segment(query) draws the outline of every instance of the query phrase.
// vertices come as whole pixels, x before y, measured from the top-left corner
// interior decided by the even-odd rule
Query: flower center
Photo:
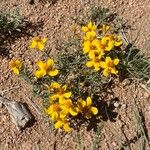
[[[17,68],[19,66],[15,63],[13,63],[11,64],[12,68]]]
[[[68,102],[65,104],[66,108],[70,108],[72,106],[71,102]]]
[[[97,57],[95,57],[94,62],[96,63],[100,62],[100,59]]]
[[[90,48],[93,50],[97,50],[97,46],[93,45],[92,44]]]
[[[61,88],[59,89],[57,89],[58,94],[60,95],[64,94],[64,90]]]
[[[42,42],[42,40],[40,39],[36,39],[37,44],[38,43]]]
[[[92,28],[88,28],[88,32],[92,32]]]
[[[90,108],[86,106],[86,107],[83,108],[82,112],[86,114],[86,113],[90,113]]]
[[[53,107],[53,111],[57,111],[61,109],[60,108],[58,104],[54,104]]]
[[[46,71],[47,72],[51,71],[52,69],[52,67],[46,64],[45,64],[44,68]]]
[[[108,67],[112,68],[113,67],[114,67],[113,61],[111,61],[108,63]]]

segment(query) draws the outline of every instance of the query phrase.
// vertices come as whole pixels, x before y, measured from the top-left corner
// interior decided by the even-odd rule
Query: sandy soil
[[[40,117],[27,100],[26,98],[31,92],[31,87],[25,82],[14,75],[10,70],[8,66],[9,60],[13,58],[19,58],[25,61],[30,68],[40,58],[40,53],[29,49],[28,46],[32,36],[39,35],[48,37],[48,41],[47,46],[52,47],[53,52],[56,52],[56,46],[60,39],[67,39],[69,33],[71,33],[74,23],[71,19],[71,17],[75,16],[84,8],[94,3],[97,5],[104,6],[117,13],[132,26],[128,31],[127,36],[130,41],[134,41],[137,37],[135,44],[137,46],[149,55],[150,53],[149,49],[150,31],[150,0],[108,0],[107,1],[101,0],[53,0],[53,4],[51,0],[36,0],[34,5],[27,4],[27,0],[3,0],[0,4],[0,8],[13,10],[17,7],[19,8],[23,17],[28,21],[32,22],[32,24],[37,25],[28,29],[31,35],[27,35],[17,38],[10,43],[9,44],[9,57],[0,57],[1,64],[0,71],[0,91],[6,90],[3,95],[9,99],[28,103],[30,109],[35,117],[36,121],[33,126],[27,128],[22,132],[18,132],[15,127],[15,126],[10,120],[9,114],[5,108],[0,109],[0,149],[3,150],[46,150],[74,150],[78,149],[91,150],[93,145],[93,139],[95,135],[94,131],[87,132],[85,127],[83,126],[80,132],[74,131],[68,134],[61,132],[54,132],[48,123],[46,118]],[[121,149],[118,143],[125,140],[132,150],[136,150],[138,147],[136,137],[136,126],[134,113],[132,108],[133,104],[131,96],[132,95],[133,87],[125,84],[126,83],[118,83],[118,86],[113,89],[115,94],[111,97],[113,98],[118,97],[120,107],[116,108],[117,116],[113,123],[110,118],[106,121],[103,121],[103,128],[101,132],[101,140],[99,144],[99,149],[106,150]],[[145,121],[146,128],[150,135],[150,97],[145,91],[139,88],[138,97],[138,106],[142,113]],[[41,100],[38,98],[33,100],[38,104],[41,105]],[[78,141],[79,133],[81,137],[81,146]],[[8,89],[12,87],[17,87],[10,90]]]

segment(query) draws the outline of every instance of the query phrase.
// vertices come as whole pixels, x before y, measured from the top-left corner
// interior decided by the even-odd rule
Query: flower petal
[[[96,30],[97,28],[97,26],[93,24],[92,29],[92,30]]]
[[[118,47],[122,45],[124,43],[122,41],[116,42],[115,40],[115,46]]]
[[[69,112],[68,111],[67,109],[63,109],[60,113],[60,118],[63,119],[67,116]]]
[[[94,65],[94,69],[95,71],[99,71],[100,70],[100,66],[98,65]]]
[[[114,58],[114,65],[118,65],[119,61],[120,60],[116,58],[115,60]]]
[[[52,67],[54,65],[54,61],[53,60],[49,58],[47,61],[47,65],[50,67]]]
[[[57,94],[53,94],[53,95],[49,97],[50,101],[53,101],[58,99],[59,97],[59,95]]]
[[[87,61],[86,66],[89,67],[93,67],[94,65],[93,61]]]
[[[103,61],[101,61],[100,64],[101,68],[104,68],[102,69],[107,68],[107,64]]]
[[[87,97],[86,101],[86,105],[89,106],[93,105],[92,104],[92,100],[91,97]]]
[[[112,74],[118,74],[118,70],[117,72],[116,68],[112,68],[111,71]]]
[[[88,32],[88,28],[86,26],[82,26],[82,31],[84,32]]]
[[[19,75],[19,71],[16,67],[14,68],[13,69],[14,74]]]
[[[91,107],[91,110],[94,115],[98,114],[98,109],[95,107]]]
[[[96,38],[96,32],[92,32],[92,35],[91,32],[87,32],[84,36],[83,39],[84,41],[89,42],[90,42]]]
[[[72,116],[76,116],[78,113],[78,109],[74,108],[70,108],[69,111],[69,112]]]
[[[61,121],[57,121],[54,126],[56,129],[61,128],[63,126],[63,122]]]
[[[103,74],[106,78],[109,74],[109,70],[108,69],[104,69],[103,72]]]
[[[70,98],[72,94],[71,92],[66,92],[68,93],[64,93],[64,97],[66,98]]]
[[[41,39],[44,44],[47,40],[47,38],[43,38]]]
[[[48,75],[53,76],[54,76],[58,75],[59,71],[56,69],[54,69],[50,71],[49,70]]]
[[[95,71],[99,71],[101,66],[100,67],[101,62],[99,61],[100,62],[96,62],[95,61],[94,66]]]
[[[39,70],[35,71],[35,75],[37,78],[41,78],[45,76],[46,75],[46,71],[42,69],[43,70]]]
[[[71,130],[71,129],[68,123],[65,123],[63,127],[66,132],[70,132]]]
[[[42,43],[41,41],[37,43],[37,46],[38,50],[43,51],[44,47],[43,41]]]
[[[42,61],[41,60],[37,62],[37,66],[41,69],[45,69],[45,65],[47,65]]]
[[[93,38],[96,37],[96,32],[95,31],[91,31],[86,33],[86,37],[89,39],[93,37]]]
[[[53,112],[51,115],[51,119],[54,121],[58,119],[58,113],[57,112]]]
[[[106,57],[105,62],[107,63],[109,63],[113,60],[109,57]]]
[[[37,42],[34,40],[32,40],[31,45],[30,43],[29,48],[36,48],[37,46]]]
[[[87,41],[83,43],[83,53],[85,54],[89,52],[90,51],[90,47],[91,43],[88,41]]]
[[[86,106],[86,102],[84,100],[80,99],[78,99],[77,104],[77,105],[79,109],[80,112],[80,109],[84,108]]]
[[[60,95],[59,98],[59,102],[61,105],[64,104],[66,99],[65,100],[64,95]]]
[[[53,108],[54,107],[50,106],[46,109],[45,110],[46,114],[50,115],[51,114],[53,113]]]
[[[108,51],[112,50],[114,46],[114,42],[113,41],[109,41],[107,46],[105,48],[106,51]]]
[[[22,66],[22,62],[18,60],[16,60],[15,63],[16,63],[16,67],[20,69]]]
[[[90,59],[94,59],[95,58],[95,54],[96,54],[94,50],[92,51],[90,51],[88,56],[89,56]]]
[[[93,26],[91,21],[90,21],[87,26],[88,28],[88,29],[92,30],[92,26]]]
[[[51,88],[58,89],[62,88],[61,87],[61,85],[57,82],[52,82],[51,84]]]
[[[63,85],[62,88],[65,92],[67,89],[67,85]]]

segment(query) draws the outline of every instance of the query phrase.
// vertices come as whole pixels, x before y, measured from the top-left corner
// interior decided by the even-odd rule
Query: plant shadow
[[[116,106],[115,108],[114,103],[119,101],[120,100],[116,97],[117,98],[114,98],[110,100],[109,99],[109,104],[107,101],[101,100],[96,103],[98,104],[96,104],[99,111],[100,112],[96,115],[100,116],[100,118],[96,119],[96,117],[92,118],[90,121],[88,126],[87,127],[88,132],[89,130],[94,129],[95,132],[97,129],[98,124],[102,121],[106,122],[108,121],[112,122],[116,122],[116,117],[117,119],[118,114],[115,110]],[[95,99],[97,97],[96,95]]]
[[[89,131],[93,129],[95,131],[96,131],[98,126],[99,126],[99,123],[103,121],[104,122],[110,121],[111,122],[116,122],[116,117],[117,119],[118,113],[115,111],[116,107],[115,108],[114,103],[119,101],[120,100],[116,97],[112,99],[109,100],[109,102],[104,100],[99,100],[99,96],[95,95],[93,96],[93,100],[95,103],[95,105],[98,109],[98,113],[97,115],[92,117],[93,118],[87,119],[83,118],[83,116],[77,116],[79,117],[75,119],[79,120],[77,121],[77,125],[73,127],[78,131],[79,131],[81,126],[81,125],[86,123],[87,125],[87,131]]]
[[[38,32],[40,32],[42,30],[44,22],[40,21],[36,23],[29,22],[27,21],[23,21],[22,25],[20,25],[20,27],[18,29],[11,32],[10,32],[6,30],[0,30],[0,35],[2,35],[0,39],[0,56],[5,57],[9,57],[10,52],[11,48],[10,48],[13,43],[19,39],[23,37],[28,37],[33,36],[33,33]]]
[[[56,4],[59,0],[40,0],[38,1],[42,4],[48,3],[52,5]]]

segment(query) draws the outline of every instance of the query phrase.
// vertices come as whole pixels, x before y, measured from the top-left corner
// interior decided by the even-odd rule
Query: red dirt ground
[[[60,39],[67,39],[72,30],[74,23],[71,19],[71,17],[76,16],[78,12],[94,3],[101,6],[109,8],[113,12],[117,13],[130,24],[132,29],[128,30],[127,36],[130,41],[134,41],[138,37],[135,43],[140,49],[150,56],[149,46],[150,34],[150,0],[106,0],[108,1],[100,0],[55,0],[52,5],[51,0],[36,0],[34,5],[27,4],[27,0],[1,0],[0,4],[0,8],[13,10],[18,7],[20,10],[23,17],[28,21],[30,21],[34,24],[41,22],[42,26],[29,29],[32,35],[19,38],[12,43],[10,43],[10,58],[6,57],[0,57],[1,64],[0,73],[0,91],[6,90],[4,96],[9,99],[17,101],[26,102],[36,119],[36,123],[31,127],[27,128],[22,132],[18,132],[11,120],[6,108],[0,108],[0,149],[3,150],[45,150],[74,150],[79,149],[88,150],[92,150],[93,143],[93,139],[95,135],[94,131],[87,132],[85,127],[83,126],[80,132],[81,140],[81,145],[78,144],[78,134],[76,130],[67,134],[61,131],[53,131],[46,121],[46,119],[38,115],[37,113],[30,104],[26,97],[31,93],[31,87],[26,83],[13,74],[9,68],[8,63],[12,58],[19,58],[25,61],[30,68],[41,57],[40,53],[34,50],[29,50],[28,45],[33,35],[47,36],[48,40],[47,47],[49,44],[55,54],[56,50],[56,46]],[[99,149],[104,150],[121,150],[119,143],[123,141],[127,141],[131,144],[128,144],[131,150],[137,150],[139,147],[138,142],[141,140],[134,141],[136,134],[137,125],[135,122],[135,118],[132,107],[133,105],[132,100],[132,96],[134,94],[133,86],[126,85],[127,80],[122,83],[118,83],[118,86],[113,89],[115,93],[112,98],[118,97],[120,107],[115,109],[118,114],[115,122],[108,121],[101,123],[103,124],[103,128],[101,132],[101,140],[99,144]],[[143,113],[145,120],[145,124],[150,136],[150,97],[148,93],[139,87],[137,92],[138,98],[138,106]],[[34,99],[36,104],[41,105],[41,99]],[[11,87],[18,87],[10,90]]]

